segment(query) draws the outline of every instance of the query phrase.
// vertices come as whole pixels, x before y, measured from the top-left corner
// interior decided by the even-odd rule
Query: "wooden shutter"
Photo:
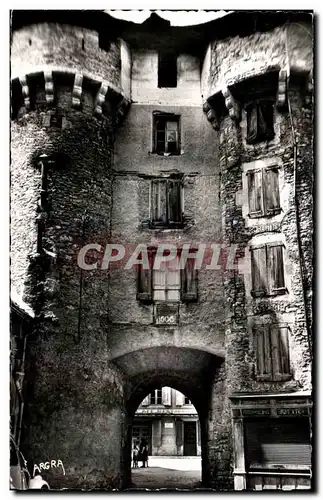
[[[138,265],[138,284],[137,299],[144,302],[152,302],[152,282],[153,266],[153,262],[155,251],[149,251],[148,249],[149,269],[144,269],[142,265]]]
[[[254,101],[254,103],[250,104],[247,109],[247,143],[251,144],[255,142],[256,142],[258,133],[258,122],[257,105]]]
[[[187,261],[184,269],[181,269],[181,301],[186,302],[196,301],[198,298],[198,289],[197,285],[198,275],[198,271],[195,267],[195,259],[187,259]]]
[[[248,180],[248,186],[249,208],[249,217],[258,217],[263,215],[263,194],[262,173],[261,169],[247,172]]]
[[[283,244],[271,244],[267,246],[267,255],[268,277],[269,293],[273,295],[284,294],[286,291],[285,287],[284,272],[283,249]]]
[[[264,296],[267,291],[267,281],[266,258],[266,249],[265,245],[258,247],[250,248],[251,256],[251,263],[252,285],[252,289],[251,294],[254,296]]]
[[[181,392],[177,391],[176,392],[176,406],[183,406],[185,403],[185,397]]]
[[[288,327],[284,327],[277,325],[271,325],[270,329],[271,333],[271,346],[272,352],[273,374],[273,378],[276,380],[280,380],[285,379],[290,377],[290,367],[289,344],[289,334]]]
[[[153,180],[152,183],[152,211],[151,209],[152,217],[152,223],[161,225],[166,224],[167,220],[167,180]]]
[[[147,395],[144,399],[141,404],[141,406],[148,406],[150,403],[150,395],[151,394]]]
[[[169,387],[162,387],[162,404],[166,406],[171,406],[171,388]]]
[[[168,221],[171,223],[177,223],[181,222],[181,191],[182,189],[180,180],[169,180],[168,183],[167,196],[168,194]]]
[[[272,365],[270,345],[270,331],[268,325],[260,325],[254,328],[254,333],[256,348],[256,357],[257,375],[263,379],[268,379],[268,380],[272,378]]]
[[[272,215],[280,211],[280,206],[279,183],[279,172],[278,168],[269,168],[264,171],[263,182],[264,199],[265,213],[269,215]]]

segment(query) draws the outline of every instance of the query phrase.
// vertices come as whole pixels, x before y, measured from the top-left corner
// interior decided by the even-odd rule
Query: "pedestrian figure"
[[[134,443],[133,452],[133,466],[134,468],[138,468],[139,452],[139,448],[137,444],[137,442]]]
[[[139,450],[142,462],[142,468],[148,467],[148,446],[146,441],[143,437],[140,444],[140,448]]]

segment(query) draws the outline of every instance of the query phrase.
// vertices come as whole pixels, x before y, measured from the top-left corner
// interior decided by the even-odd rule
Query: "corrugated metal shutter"
[[[300,419],[280,419],[264,420],[262,419],[250,421],[245,421],[245,443],[247,466],[251,467],[259,465],[264,467],[276,465],[295,466],[309,466],[311,463],[311,452],[309,430],[309,423],[308,419]]]

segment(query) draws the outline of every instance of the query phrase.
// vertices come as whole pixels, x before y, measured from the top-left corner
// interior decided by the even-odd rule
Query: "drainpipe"
[[[83,284],[83,270],[84,269],[80,268],[80,276],[79,297],[79,308],[78,319],[77,336],[74,343],[78,344],[80,343],[81,329],[81,324],[82,304]],[[82,217],[82,242],[84,245],[85,241],[85,226],[86,222],[87,212],[86,210],[84,214]]]
[[[17,445],[19,449],[20,444],[22,425],[24,406],[24,402],[22,390],[24,380],[25,372],[24,370],[27,340],[29,334],[26,334],[24,338],[23,355],[21,363],[21,367],[23,369],[15,374],[19,375],[19,378],[20,379],[16,380],[16,385],[21,402],[20,412],[19,417],[19,425],[17,439]]]

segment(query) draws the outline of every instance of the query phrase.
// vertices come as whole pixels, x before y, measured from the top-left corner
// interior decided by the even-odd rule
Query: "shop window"
[[[179,116],[171,115],[161,115],[153,115],[154,123],[154,143],[153,152],[162,155],[177,155],[180,153],[179,134]]]
[[[158,88],[173,88],[177,87],[177,58],[176,54],[168,52],[159,52],[158,57]]]
[[[255,218],[275,215],[281,211],[280,204],[279,181],[279,170],[277,166],[267,168],[247,171],[248,183],[249,215],[250,218]]]
[[[261,245],[250,247],[251,257],[251,264],[252,286],[251,295],[254,297],[273,296],[287,293],[286,292],[284,273],[284,247],[282,243],[269,243]]]
[[[268,100],[254,100],[245,107],[247,115],[247,143],[252,144],[273,139],[274,135],[274,111],[273,102]]]
[[[256,347],[256,355],[257,377],[263,380],[278,381],[285,380],[291,377],[290,370],[289,341],[289,330],[287,326],[271,325],[260,325],[255,328],[254,332]]]

